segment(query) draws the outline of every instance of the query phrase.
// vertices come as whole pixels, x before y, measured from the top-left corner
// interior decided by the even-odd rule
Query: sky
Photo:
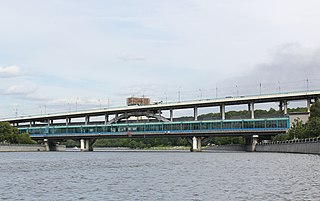
[[[274,93],[292,91],[315,90],[320,87],[320,1],[316,0],[226,0],[222,1],[214,0],[98,0],[87,1],[83,0],[0,0],[0,118],[16,116],[82,110],[93,108],[125,106],[127,96],[149,97],[153,101],[169,102],[215,98],[219,97]]]

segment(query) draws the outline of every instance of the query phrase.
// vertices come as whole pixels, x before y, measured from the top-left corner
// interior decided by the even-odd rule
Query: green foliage
[[[73,147],[78,146],[76,147],[80,146],[80,141],[77,141],[69,139],[63,142],[60,142],[61,145],[65,145],[67,147]]]
[[[287,133],[285,134],[279,134],[273,137],[272,136],[272,141],[282,141],[289,140],[290,139],[288,134]]]
[[[0,142],[5,143],[17,143],[18,135],[18,129],[14,127],[13,127],[7,122],[0,122]]]
[[[299,119],[294,120],[292,127],[289,130],[286,134],[276,135],[278,136],[273,137],[272,141],[279,141],[295,139],[300,139],[316,137],[320,136],[320,103],[318,99],[311,107],[310,110],[310,117],[307,123],[303,124],[301,120]],[[305,108],[299,108],[298,112],[305,112]]]
[[[10,123],[6,122],[0,122],[0,142],[3,143],[9,143],[28,144],[33,144],[37,142],[33,141],[27,133],[19,134],[19,133],[18,129],[10,125]]]
[[[308,136],[309,137],[316,137],[320,136],[320,118],[319,116],[317,117],[314,116],[312,119],[311,117],[307,123],[306,122],[305,128],[305,132]]]
[[[134,149],[138,148],[141,149],[153,147],[170,146],[185,146],[189,145],[187,139],[183,138],[150,138],[134,139],[129,138],[125,139],[99,139],[95,142],[94,146],[99,147],[129,147]]]
[[[320,117],[320,103],[318,99],[314,104],[313,103],[310,109],[310,118]]]
[[[209,143],[218,145],[235,144],[244,144],[244,140],[243,137],[216,137],[211,139],[207,142]]]
[[[31,139],[28,133],[21,133],[23,134],[18,134],[17,139],[17,143],[20,144],[36,144],[36,142]]]
[[[309,137],[307,132],[306,131],[306,125],[304,124],[303,123],[300,119],[295,119],[292,126],[289,130],[287,134],[289,139],[301,139]]]

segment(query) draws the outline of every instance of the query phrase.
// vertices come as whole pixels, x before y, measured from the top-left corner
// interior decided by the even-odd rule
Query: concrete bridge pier
[[[202,150],[201,144],[202,138],[200,137],[193,137],[192,139],[192,143],[191,152],[201,152]]]
[[[93,143],[96,141],[93,139],[80,139],[80,149],[82,152],[87,151],[93,151]]]
[[[49,141],[48,139],[44,139],[43,143],[44,141],[45,151],[56,151],[57,149],[57,143],[54,141]]]
[[[256,150],[256,146],[258,143],[258,137],[260,136],[256,135],[252,135],[254,136],[245,137],[245,151],[250,152],[254,152]]]

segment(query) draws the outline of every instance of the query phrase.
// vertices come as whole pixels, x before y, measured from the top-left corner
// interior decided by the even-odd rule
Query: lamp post
[[[218,99],[218,87],[216,87],[216,99]]]
[[[261,96],[261,91],[262,85],[261,83],[259,84],[260,88],[260,94]]]
[[[236,84],[237,93],[237,97],[239,97],[239,93],[238,86]]]

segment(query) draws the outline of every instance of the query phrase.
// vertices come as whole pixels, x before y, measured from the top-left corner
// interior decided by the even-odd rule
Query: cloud
[[[20,68],[17,66],[13,65],[13,66],[4,67],[0,66],[0,77],[16,77],[21,75],[22,74]]]
[[[274,49],[268,62],[266,62],[255,65],[253,69],[241,75],[227,79],[220,83],[220,89],[225,88],[235,94],[238,88],[240,95],[253,94],[258,94],[260,90],[260,82],[261,84],[261,93],[272,93],[294,91],[303,91],[308,89],[310,90],[314,89],[315,90],[319,89],[320,83],[320,48],[311,49],[303,46],[297,43],[288,43],[279,46]]]
[[[7,88],[4,92],[4,94],[9,95],[26,95],[34,93],[36,90],[36,88],[34,87],[24,85],[20,84],[22,85],[12,85]]]
[[[134,61],[144,61],[147,59],[144,57],[131,55],[126,53],[121,53],[118,57],[118,59],[125,62]]]

